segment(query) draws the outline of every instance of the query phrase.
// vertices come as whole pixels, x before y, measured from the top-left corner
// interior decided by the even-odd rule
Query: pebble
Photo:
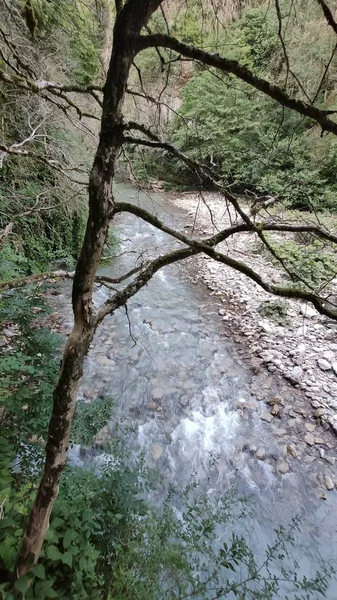
[[[315,440],[314,436],[310,433],[307,433],[304,438],[304,440],[309,446],[313,446],[315,444]]]
[[[313,417],[317,419],[323,416],[325,413],[326,412],[324,408],[320,407],[321,408],[316,408],[313,413]]]
[[[265,413],[259,418],[262,418],[260,419],[269,423],[273,420],[273,416],[269,413]]]
[[[296,448],[292,445],[288,444],[290,445],[287,445],[287,452],[291,457],[295,459],[297,456],[297,452]]]
[[[271,415],[273,415],[275,417],[281,418],[282,415],[281,410],[279,405],[275,404],[272,408],[271,411]]]
[[[305,423],[305,427],[309,432],[313,432],[315,430],[316,426],[317,425],[307,422]]]
[[[307,304],[303,304],[300,308],[300,314],[301,314],[307,318],[312,318],[316,317],[318,313],[317,312],[313,307]]]
[[[153,445],[151,452],[151,454],[154,460],[158,460],[161,456],[163,451],[163,448],[161,444],[157,443]]]
[[[287,461],[282,461],[282,462],[278,464],[277,469],[280,474],[286,474],[289,470],[290,469],[289,465]]]
[[[259,460],[264,460],[266,455],[266,452],[264,448],[258,448],[258,450],[256,452],[256,458]]]
[[[287,430],[285,429],[279,428],[281,429],[276,429],[275,432],[278,437],[282,437],[287,434]]]
[[[326,359],[322,358],[321,359],[317,359],[317,363],[319,367],[322,371],[327,371],[331,369],[331,365]]]
[[[325,475],[324,478],[324,483],[327,490],[333,490],[335,486],[333,481],[329,475]]]

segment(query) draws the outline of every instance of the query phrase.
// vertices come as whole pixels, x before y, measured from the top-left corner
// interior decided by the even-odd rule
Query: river
[[[273,531],[278,524],[286,525],[296,514],[301,516],[301,531],[297,537],[296,556],[303,572],[315,572],[320,560],[337,562],[337,492],[328,492],[325,500],[320,499],[314,475],[320,467],[310,461],[293,460],[289,473],[281,475],[276,466],[285,459],[285,443],[260,416],[266,409],[263,402],[257,400],[251,392],[253,375],[249,368],[239,363],[235,348],[222,333],[223,323],[219,316],[219,304],[204,286],[191,284],[191,268],[185,263],[167,267],[161,271],[128,304],[128,319],[124,309],[119,309],[115,315],[106,319],[97,332],[93,347],[86,360],[85,373],[80,386],[79,395],[93,400],[100,395],[111,395],[115,400],[114,421],[109,425],[113,433],[114,422],[120,420],[133,425],[136,431],[130,438],[131,452],[144,451],[149,465],[159,469],[167,485],[185,486],[193,475],[200,483],[202,489],[224,492],[232,485],[246,498],[252,514],[248,524],[242,525],[246,537],[259,555],[273,538]],[[124,214],[117,219],[117,233],[120,239],[119,256],[100,271],[115,277],[131,268],[137,256],[152,257],[175,245],[166,235],[131,215]],[[119,186],[117,193],[123,200],[132,199],[163,218],[167,224],[182,229],[186,214],[176,207],[162,194],[147,194],[126,186]],[[268,460],[257,460],[253,450],[262,447],[267,450]],[[337,584],[333,581],[328,598],[336,600]],[[101,302],[108,294],[102,287],[97,293],[96,301]],[[82,461],[80,453],[72,450],[72,460]],[[271,393],[277,394],[270,374]]]

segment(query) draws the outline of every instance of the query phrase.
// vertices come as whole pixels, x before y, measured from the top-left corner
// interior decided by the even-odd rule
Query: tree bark
[[[58,493],[60,477],[65,465],[70,432],[75,410],[76,394],[78,383],[83,371],[83,362],[94,334],[96,321],[93,309],[92,299],[95,275],[98,268],[107,236],[110,222],[114,214],[114,200],[112,192],[112,180],[114,176],[116,159],[120,152],[123,141],[123,123],[122,110],[130,68],[136,51],[134,44],[142,29],[162,0],[129,0],[117,15],[114,28],[113,45],[107,78],[105,84],[100,139],[89,181],[89,213],[84,241],[74,276],[72,299],[74,318],[74,325],[65,348],[58,382],[53,395],[53,408],[49,428],[44,469],[39,488],[28,521],[27,529],[13,575],[13,582],[26,574],[39,557],[44,539],[49,526],[49,520],[53,505]]]

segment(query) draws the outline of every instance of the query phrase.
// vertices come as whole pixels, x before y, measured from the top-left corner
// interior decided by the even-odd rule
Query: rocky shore
[[[265,410],[261,413],[261,419],[269,423],[277,435],[285,440],[286,460],[278,464],[278,472],[287,473],[291,460],[303,455],[307,462],[312,462],[317,458],[323,461],[317,476],[326,489],[332,489],[337,481],[334,471],[326,472],[327,463],[334,467],[337,457],[336,441],[332,432],[337,436],[337,323],[319,314],[312,306],[282,298],[286,318],[283,323],[261,313],[261,308],[275,299],[242,274],[205,256],[198,256],[195,260],[192,281],[205,283],[213,296],[220,301],[219,315],[223,322],[223,334],[237,344],[237,352],[244,362],[249,364],[254,374],[252,388],[255,397],[266,402]],[[221,198],[208,194],[204,203],[194,194],[185,194],[174,200],[175,204],[189,213],[185,225],[187,233],[193,231],[197,237],[206,237],[229,225],[231,218]],[[284,275],[266,256],[255,251],[255,234],[236,235],[220,245],[219,249],[253,268],[273,283],[282,283]],[[269,396],[270,379],[276,380],[279,395]],[[268,457],[265,448],[256,448],[256,458],[263,461]]]

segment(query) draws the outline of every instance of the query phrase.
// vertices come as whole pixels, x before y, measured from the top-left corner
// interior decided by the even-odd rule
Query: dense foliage
[[[0,279],[6,280],[16,275],[41,271],[56,261],[72,262],[78,255],[83,233],[86,214],[85,199],[85,180],[90,167],[93,145],[92,138],[87,135],[86,127],[76,124],[68,110],[57,111],[44,95],[37,96],[34,90],[20,85],[14,91],[12,84],[6,81],[7,64],[0,60],[0,115],[1,125],[0,144],[28,152],[28,156],[0,152],[0,231],[10,230],[1,237]],[[32,79],[39,80],[42,76],[63,83],[87,84],[100,75],[101,66],[102,31],[97,11],[93,13],[91,5],[67,0],[52,2],[45,0],[24,0],[0,7],[1,34],[0,39],[0,49],[6,58],[10,47],[15,56],[22,56],[18,64]],[[62,103],[55,101],[56,106]]]
[[[290,207],[311,210],[337,210],[335,173],[337,142],[330,136],[321,137],[317,126],[280,106],[243,82],[200,65],[189,74],[187,83],[180,89],[181,107],[170,123],[168,137],[173,139],[177,147],[192,157],[213,168],[235,192],[253,199],[255,194],[270,194],[277,197]],[[291,17],[292,5],[286,1],[280,5],[285,18],[283,25],[288,58],[294,76],[287,74],[287,62],[280,43],[276,13],[273,7],[246,8],[238,19],[220,33],[212,31],[212,21],[206,19],[203,47],[224,54],[227,58],[237,60],[257,74],[281,85],[287,84],[287,89],[302,99],[315,98],[317,105],[334,108],[336,63],[334,58],[329,62],[333,48],[333,37],[319,19],[319,12],[306,3],[297,8],[296,18]],[[135,156],[136,162],[135,172],[142,179],[162,179],[172,185],[181,185],[186,188],[199,186],[205,183],[195,180],[195,174],[183,169],[178,161],[165,154],[154,157],[153,152],[146,150]],[[191,43],[199,45],[198,32],[192,33],[193,10],[189,10],[183,21],[185,34],[180,32]],[[308,45],[307,60],[295,50],[300,46]],[[323,78],[326,64],[331,66]]]

